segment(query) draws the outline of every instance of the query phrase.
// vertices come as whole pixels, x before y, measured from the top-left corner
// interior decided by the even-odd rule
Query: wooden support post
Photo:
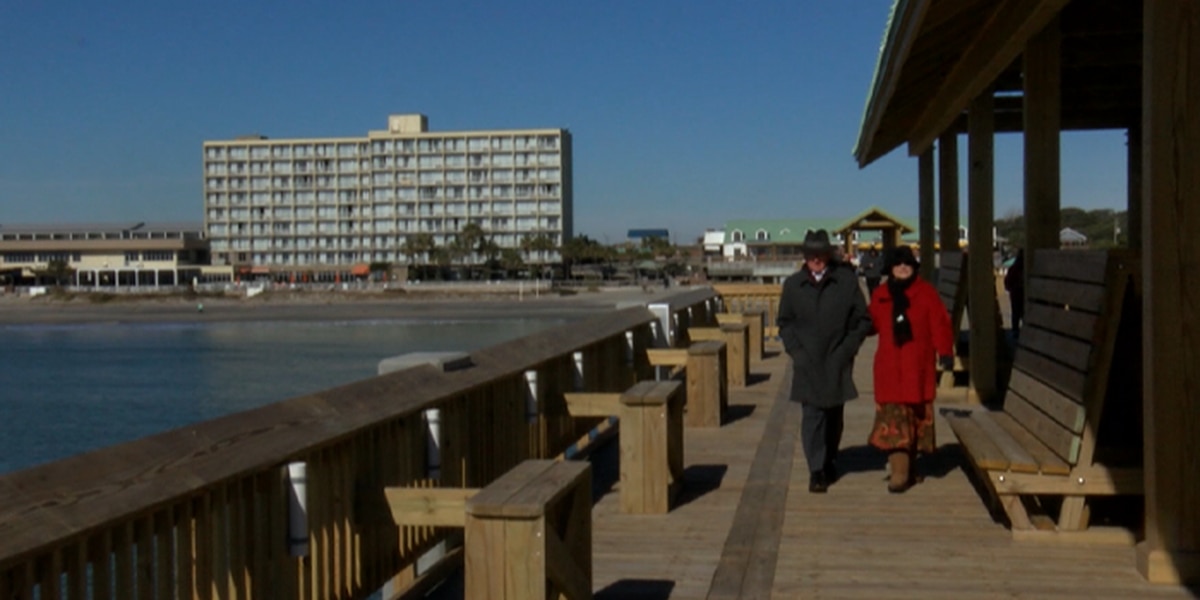
[[[747,327],[747,361],[762,361],[764,354],[763,350],[765,325],[765,311],[761,309],[753,309],[738,313],[721,313],[716,316],[720,325],[744,323]]]
[[[682,484],[683,452],[683,438],[682,425],[683,401],[679,381],[655,382],[639,382],[621,396],[620,427],[620,503],[622,512],[629,514],[664,514],[669,511],[671,502]]]
[[[1023,55],[1024,87],[1024,225],[1026,237],[1024,256],[1024,271],[1026,275],[1034,271],[1035,254],[1041,249],[1056,249],[1060,247],[1060,196],[1061,62],[1061,32],[1056,16],[1042,31],[1031,38]]]
[[[993,262],[994,181],[994,98],[990,88],[977,96],[971,103],[968,116],[969,140],[969,202],[968,295],[970,330],[970,377],[971,385],[977,399],[984,404],[992,403],[997,391],[997,328],[995,274]]]
[[[465,530],[465,598],[472,599],[516,600],[521,599],[557,599],[562,595],[573,600],[592,598],[590,466],[587,462],[532,460],[522,463],[502,476],[467,502]]]
[[[764,340],[766,324],[766,311],[761,309],[751,309],[742,311],[742,321],[748,326],[748,334],[747,357],[749,361],[761,361],[764,357]]]
[[[1138,548],[1138,570],[1153,583],[1200,583],[1200,480],[1195,473],[1200,454],[1200,382],[1196,375],[1196,357],[1200,356],[1200,318],[1196,310],[1200,278],[1200,241],[1194,233],[1200,229],[1200,115],[1195,108],[1200,99],[1200,5],[1193,0],[1157,0],[1143,4],[1143,220],[1142,224],[1143,306],[1143,383],[1146,496],[1146,539]]]
[[[749,369],[748,338],[748,326],[744,324],[721,325],[722,336],[726,346],[726,359],[728,386],[733,387],[744,387],[748,385]]]
[[[940,136],[938,146],[939,208],[939,250],[943,253],[958,250],[960,246],[959,241],[959,191],[957,134],[951,130]]]
[[[465,534],[465,597],[469,599],[588,599],[592,597],[591,506],[591,470],[589,462],[527,460],[505,473],[482,490],[452,489],[386,488],[385,493],[396,524],[404,526],[442,526],[463,527]]]
[[[727,384],[731,387],[738,386],[744,386],[745,380],[745,371],[744,342],[745,334],[739,335],[727,334],[722,327],[696,328],[690,332],[690,338],[693,342],[704,341],[721,341],[726,343],[725,366],[725,375]],[[731,346],[739,341],[743,344],[739,353],[735,357],[735,351]]]
[[[1130,125],[1127,134],[1127,195],[1127,222],[1125,232],[1128,242],[1127,246],[1136,255],[1140,255],[1142,247],[1141,237],[1142,233],[1142,197],[1143,189],[1142,182],[1143,170],[1142,147],[1142,130],[1141,123]]]
[[[693,343],[687,352],[686,373],[687,381],[685,423],[688,427],[720,427],[728,404],[728,390],[724,367],[726,346],[724,342],[714,341]]]
[[[927,281],[932,281],[935,266],[934,253],[934,150],[932,146],[920,155],[918,161],[919,215],[918,219],[920,260],[920,276]]]

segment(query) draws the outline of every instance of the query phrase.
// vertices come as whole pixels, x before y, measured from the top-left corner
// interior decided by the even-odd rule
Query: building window
[[[765,241],[769,240],[769,233],[764,229],[759,229],[754,236],[757,241]]]
[[[737,242],[742,242],[744,239],[744,233],[740,230],[734,230],[731,234],[731,240],[736,243]]]

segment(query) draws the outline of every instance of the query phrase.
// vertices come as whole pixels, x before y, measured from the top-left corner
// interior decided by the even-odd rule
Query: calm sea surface
[[[335,322],[261,322],[174,324],[127,324],[0,326],[0,474],[208,419],[374,376],[381,358],[417,351],[471,351],[525,335],[565,322],[560,319],[509,319],[505,320],[391,320]]]

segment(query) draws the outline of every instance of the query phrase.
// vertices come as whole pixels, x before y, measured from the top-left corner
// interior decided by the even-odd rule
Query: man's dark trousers
[[[801,439],[810,472],[822,471],[836,456],[842,436],[844,423],[844,403],[827,409],[804,404],[802,412]]]

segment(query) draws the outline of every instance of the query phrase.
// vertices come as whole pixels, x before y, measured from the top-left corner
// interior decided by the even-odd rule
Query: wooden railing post
[[[706,341],[693,344],[687,351],[686,372],[686,401],[685,424],[690,427],[720,427],[723,416],[728,406],[728,389],[724,366],[726,359],[726,345],[719,341]]]
[[[465,595],[466,599],[526,600],[558,599],[560,595],[573,600],[592,599],[591,470],[587,462],[535,460],[523,462],[466,502]]]
[[[483,489],[450,489],[386,488],[385,492],[395,523],[402,526],[421,525],[464,528],[465,595],[466,599],[559,599],[584,600],[592,598],[591,472],[590,463],[573,461],[527,460],[508,471]]]
[[[764,319],[765,311],[761,309],[753,309],[737,313],[721,313],[717,315],[717,320],[721,325],[741,323],[747,325],[747,360],[761,361],[763,357],[764,329]]]
[[[682,417],[683,409],[679,381],[656,382],[639,382],[620,396],[620,476],[621,486],[620,503],[623,514],[664,514],[669,511],[671,502],[682,484],[683,454]]]
[[[743,311],[743,320],[748,326],[748,356],[750,360],[757,361],[763,360],[764,356],[764,343],[765,321],[766,311],[760,308]]]

